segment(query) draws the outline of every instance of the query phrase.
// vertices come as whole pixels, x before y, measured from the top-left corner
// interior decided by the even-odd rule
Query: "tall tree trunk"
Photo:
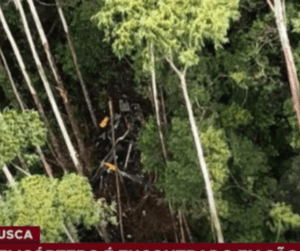
[[[185,215],[183,213],[182,217],[183,215],[183,221],[186,228],[187,233],[189,238],[190,243],[193,243],[193,237],[189,227],[188,224],[187,220]]]
[[[178,239],[177,234],[176,225],[174,223],[173,211],[172,209],[170,199],[168,203],[169,205],[169,209],[171,217],[172,223],[173,228],[175,237],[175,242],[178,243]]]
[[[37,150],[38,154],[39,154],[44,165],[45,169],[47,173],[50,178],[53,178],[52,171],[52,170],[49,165],[46,161],[45,157],[40,147],[38,145]]]
[[[15,184],[14,178],[13,177],[11,173],[6,165],[3,166],[3,171],[8,181],[11,186]]]
[[[117,196],[119,212],[118,211],[119,216],[119,220],[121,236],[123,244],[125,242],[123,224],[122,217],[123,213],[122,212],[121,199],[120,192],[119,175],[117,161],[115,148],[116,142],[115,138],[114,125],[114,115],[113,110],[112,101],[110,98],[109,103],[110,117],[111,121],[112,139],[113,154],[114,160],[114,164],[116,168],[115,174],[117,190]]]
[[[284,2],[283,4],[281,0],[274,0],[274,5],[268,0],[268,2],[275,15],[277,27],[281,43],[282,49],[284,54],[287,67],[289,80],[293,103],[294,110],[296,114],[299,129],[300,131],[300,106],[299,87],[299,83],[293,57],[289,40],[287,30],[286,24],[284,19],[285,7]]]
[[[98,130],[98,126],[97,121],[92,105],[87,89],[80,70],[79,67],[77,58],[73,44],[69,33],[69,29],[63,13],[63,11],[61,7],[58,2],[57,0],[56,3],[59,14],[64,30],[65,33],[67,37],[69,48],[71,52],[76,71],[82,88],[85,99],[93,122],[93,124],[96,130]]]
[[[30,30],[28,26],[27,20],[21,3],[19,0],[14,0],[14,2],[16,6],[20,13],[24,28],[34,59],[35,62],[39,73],[43,83],[48,97],[52,108],[62,133],[68,149],[70,155],[77,171],[80,175],[83,175],[83,170],[81,165],[77,157],[77,154],[73,145],[71,141],[68,133],[65,126],[55,100],[51,89],[40,60],[35,47]]]
[[[157,91],[156,79],[155,72],[155,61],[153,45],[151,42],[150,49],[152,65],[151,76],[152,74],[152,84],[153,98],[155,106],[156,118],[158,129],[159,134],[162,148],[164,160],[166,161],[167,159],[167,152],[165,144],[163,135],[162,130],[160,115]]]
[[[71,243],[75,243],[75,241],[72,236],[71,234],[65,225],[66,224],[63,224],[63,228],[67,236]]]
[[[224,241],[220,223],[218,217],[214,199],[213,192],[211,184],[209,177],[209,172],[205,161],[201,144],[192,108],[187,89],[185,75],[186,69],[182,72],[177,69],[173,62],[170,58],[166,57],[166,59],[169,63],[173,70],[176,72],[180,79],[187,110],[192,133],[197,153],[198,160],[200,165],[200,171],[202,172],[204,179],[210,210],[211,215],[213,223],[216,230],[219,244],[224,242]]]
[[[63,161],[61,154],[60,153],[58,142],[51,129],[48,121],[40,101],[35,90],[33,86],[26,70],[26,68],[20,53],[15,41],[8,26],[5,18],[2,11],[1,6],[0,7],[0,20],[2,24],[4,29],[13,49],[14,53],[15,54],[22,73],[24,77],[26,83],[33,98],[39,112],[48,130],[50,138],[51,141],[57,151],[58,157],[59,155]]]
[[[105,243],[107,243],[111,242],[108,234],[106,229],[107,225],[108,224],[104,221],[100,221],[102,222],[97,225],[99,226],[96,226],[96,229],[101,237],[102,237]]]
[[[32,0],[27,0],[37,28],[44,50],[47,56],[48,61],[56,81],[60,90],[63,94],[62,96],[66,111],[67,111],[68,117],[77,141],[79,148],[82,161],[83,159],[86,163],[86,157],[84,144],[82,135],[76,122],[76,121],[69,98],[68,99],[68,94],[65,88],[61,77],[59,73],[55,62],[53,57],[51,53],[50,47],[38,15],[34,4]]]
[[[184,231],[183,225],[182,216],[181,210],[179,210],[178,215],[180,225],[181,235],[181,243],[186,243]]]
[[[163,120],[163,125],[165,129],[167,126],[167,118],[166,114],[165,105],[163,94],[163,91],[161,87],[160,88],[161,102],[162,106]]]

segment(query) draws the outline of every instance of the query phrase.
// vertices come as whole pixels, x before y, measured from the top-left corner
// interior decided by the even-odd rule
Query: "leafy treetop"
[[[37,112],[27,110],[23,112],[18,111],[14,110],[5,109],[0,115],[0,167],[4,164],[10,161],[24,148],[31,146],[37,146],[41,145],[45,142],[46,136],[46,132]]]
[[[213,41],[216,47],[220,47],[221,43],[227,42],[225,36],[228,29],[230,20],[236,20],[239,16],[237,8],[240,0],[204,0],[200,1],[194,0],[182,0],[184,1],[171,0],[106,0],[104,7],[92,18],[98,20],[98,26],[105,31],[105,41],[113,40],[113,51],[120,57],[138,51],[143,55],[144,61],[144,70],[149,70],[150,54],[149,50],[152,42],[156,47],[156,51],[158,51],[163,55],[171,53],[176,53],[176,58],[183,66],[189,66],[197,64],[199,60],[197,53],[204,44],[204,39],[209,39]]]

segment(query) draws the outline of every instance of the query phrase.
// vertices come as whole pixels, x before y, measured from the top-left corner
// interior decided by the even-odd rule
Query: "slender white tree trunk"
[[[157,91],[156,79],[155,72],[155,61],[153,45],[151,42],[150,49],[152,65],[151,76],[152,74],[152,83],[153,97],[155,108],[157,125],[161,143],[164,159],[166,162],[167,158],[167,152],[163,135],[162,130],[160,115]]]
[[[93,122],[93,124],[96,130],[98,130],[98,126],[97,121],[92,105],[87,89],[80,70],[79,67],[77,58],[73,44],[69,33],[69,29],[63,13],[63,11],[61,7],[58,2],[57,0],[56,3],[59,14],[64,30],[65,34],[66,34],[69,46],[73,59],[73,60],[78,77],[79,80],[82,88],[85,99]]]
[[[63,94],[62,96],[63,100],[68,116],[73,131],[79,147],[82,159],[86,159],[84,143],[83,144],[83,139],[75,118],[67,92],[65,88],[61,77],[59,73],[53,57],[51,53],[50,47],[44,31],[38,15],[34,4],[32,0],[27,0],[37,28],[44,50],[47,56],[47,58],[53,74],[58,85],[60,89]]]
[[[295,65],[289,40],[287,30],[286,24],[284,16],[285,10],[285,3],[280,0],[274,0],[274,6],[272,5],[270,1],[268,1],[269,4],[275,15],[277,27],[282,47],[284,54],[287,67],[290,86],[290,87],[292,94],[292,98],[293,102],[294,110],[296,114],[299,130],[300,130],[300,106],[299,87],[299,83],[297,75],[297,71]]]
[[[49,124],[44,111],[38,97],[36,92],[31,82],[26,70],[25,65],[22,59],[21,55],[14,39],[11,33],[4,16],[0,5],[0,20],[2,24],[8,38],[10,42],[17,59],[19,65],[28,87],[36,105],[40,114],[42,117],[49,132],[49,135],[52,142],[56,150],[57,148],[58,150],[58,144],[56,139],[53,133],[50,128]],[[37,149],[43,162],[45,169],[50,168],[45,159],[43,155],[41,155],[42,151],[38,149]],[[5,68],[8,70],[8,74],[11,76],[10,72],[8,67],[4,56],[2,52],[2,59],[4,63],[7,67]],[[60,150],[56,151],[60,154]],[[24,105],[20,106],[24,108]]]
[[[183,74],[181,77],[181,83],[188,112],[190,124],[193,135],[194,140],[196,147],[198,159],[204,179],[205,182],[208,199],[212,220],[216,229],[217,234],[219,243],[223,243],[224,241],[222,232],[221,227],[217,213],[217,210],[215,204],[212,187],[210,182],[208,169],[206,165],[200,140],[196,124],[187,90],[185,77]]]
[[[189,120],[194,141],[196,147],[197,155],[200,166],[200,171],[202,172],[205,184],[212,220],[217,233],[219,243],[223,243],[224,240],[215,204],[211,182],[209,178],[209,172],[205,161],[201,144],[194,116],[187,89],[185,75],[185,69],[183,73],[177,69],[172,60],[167,57],[166,59],[169,63],[172,68],[177,74],[179,76],[184,97],[188,114]]]
[[[52,108],[62,133],[68,149],[69,153],[76,168],[79,174],[83,175],[83,172],[82,167],[78,159],[77,154],[73,145],[71,141],[68,133],[59,111],[55,100],[51,89],[40,60],[35,47],[30,30],[28,26],[27,20],[21,3],[20,0],[14,0],[14,2],[16,6],[20,13],[26,35],[36,64],[41,78],[43,83]]]
[[[2,10],[0,5],[0,19],[7,36],[10,42],[15,54],[20,67],[23,75],[31,93],[39,110],[44,118],[45,114],[38,99],[37,94],[34,88],[31,83],[30,79],[26,71],[26,68],[21,56],[21,55],[14,39],[11,33],[4,16]]]
[[[11,186],[15,184],[15,183],[14,179],[7,166],[5,164],[3,167],[3,171],[8,181]]]

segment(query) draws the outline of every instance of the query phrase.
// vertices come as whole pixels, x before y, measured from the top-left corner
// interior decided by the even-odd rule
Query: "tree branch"
[[[166,56],[165,58],[169,63],[173,70],[177,73],[180,78],[183,76],[184,76],[184,74],[178,70],[178,69],[174,64],[172,60],[169,56]]]
[[[275,12],[275,10],[274,6],[271,2],[270,0],[267,0],[267,2],[272,11]]]

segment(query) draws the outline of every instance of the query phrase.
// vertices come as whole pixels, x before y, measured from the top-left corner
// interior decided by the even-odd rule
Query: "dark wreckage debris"
[[[152,180],[155,180],[153,175],[149,175],[145,176],[141,174],[140,165],[140,152],[136,146],[136,142],[140,129],[144,122],[144,116],[152,109],[144,101],[135,99],[113,91],[114,117],[113,122],[116,142],[114,146],[112,144],[112,131],[110,117],[107,109],[103,112],[102,117],[99,121],[99,130],[95,135],[93,142],[94,148],[94,152],[98,165],[96,169],[90,174],[90,181],[93,188],[96,198],[100,198],[105,197],[108,203],[116,200],[116,191],[115,174],[120,175],[121,185],[121,199],[124,230],[126,242],[136,242],[155,241],[160,240],[161,236],[165,236],[165,240],[175,241],[174,236],[179,232],[179,228],[177,224],[171,224],[173,220],[168,204],[160,203],[162,196],[160,192],[154,189]],[[117,242],[121,241],[121,236],[118,227],[108,224],[105,230],[107,231],[106,242]],[[115,149],[117,160],[115,166],[113,153]]]
[[[137,159],[136,161],[137,151],[135,143],[138,136],[140,128],[144,120],[143,111],[138,103],[130,103],[127,96],[123,94],[117,102],[118,106],[117,112],[115,113],[113,122],[116,138],[116,142],[114,146],[112,146],[112,133],[111,122],[109,116],[105,116],[99,123],[100,130],[95,138],[94,143],[95,150],[99,166],[92,176],[91,179],[93,186],[99,186],[100,190],[104,186],[109,187],[112,181],[113,173],[117,172],[129,182],[137,183],[143,186],[147,189],[152,186],[142,175],[138,175],[136,169]],[[113,151],[115,150],[117,158],[117,167],[113,163]]]

